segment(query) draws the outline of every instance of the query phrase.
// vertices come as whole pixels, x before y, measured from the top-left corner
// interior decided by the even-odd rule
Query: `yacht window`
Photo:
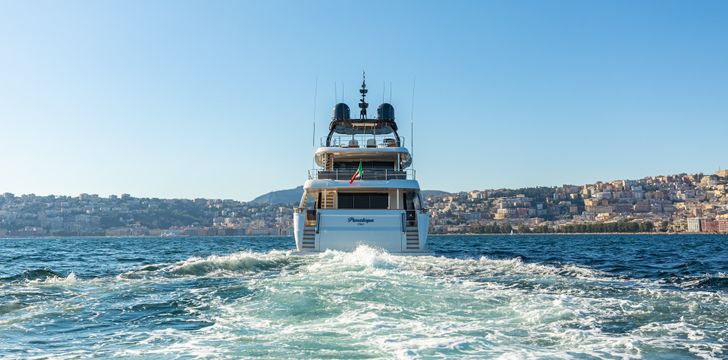
[[[363,161],[361,162],[363,170],[372,169],[394,169],[395,162],[391,161]],[[358,168],[360,161],[338,161],[334,163],[334,169],[356,171]]]
[[[386,193],[338,193],[338,209],[387,209],[388,205],[389,195]]]
[[[316,207],[316,199],[314,194],[310,193],[307,192],[304,196],[303,203],[303,207],[310,210],[311,209],[315,209]]]

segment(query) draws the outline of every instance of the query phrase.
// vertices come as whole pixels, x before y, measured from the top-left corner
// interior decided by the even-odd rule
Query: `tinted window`
[[[388,194],[373,194],[369,196],[370,202],[370,208],[373,209],[387,209],[388,207]]]
[[[338,193],[338,208],[343,209],[388,209],[388,194],[374,193]]]
[[[354,208],[354,199],[352,195],[353,194],[345,194],[339,193],[338,196],[338,208],[343,209],[350,209]]]
[[[362,166],[364,170],[369,169],[394,169],[394,162],[380,161],[362,161]],[[337,161],[333,163],[335,169],[346,170],[351,170],[356,171],[357,168],[358,170],[359,162],[351,162]]]

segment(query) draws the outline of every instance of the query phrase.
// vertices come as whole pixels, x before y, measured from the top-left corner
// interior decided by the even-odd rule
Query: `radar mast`
[[[363,80],[361,89],[358,91],[361,93],[361,97],[359,105],[360,109],[361,109],[360,114],[360,118],[362,119],[366,119],[367,117],[367,112],[368,104],[365,100],[365,97],[368,91],[366,88],[365,77],[365,72],[363,72]]]

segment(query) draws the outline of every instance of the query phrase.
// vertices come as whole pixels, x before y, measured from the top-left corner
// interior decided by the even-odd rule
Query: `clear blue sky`
[[[416,77],[415,114],[415,166],[423,189],[456,190],[571,184],[683,172],[711,172],[728,165],[728,1],[477,1],[289,2],[195,1],[0,1],[0,192],[77,195],[81,192],[163,197],[204,197],[248,200],[264,192],[301,185],[311,165],[314,85],[318,77],[316,138],[324,136],[334,101],[334,81],[344,82],[346,101],[354,108],[362,68],[367,71],[373,108],[381,101],[382,83],[393,83],[393,101],[404,136],[408,136],[413,81]]]

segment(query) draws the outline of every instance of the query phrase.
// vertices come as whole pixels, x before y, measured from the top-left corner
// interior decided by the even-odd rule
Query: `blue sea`
[[[70,238],[0,239],[0,358],[74,359],[79,358],[270,358],[395,359],[462,358],[606,358],[728,358],[728,236],[708,235],[519,235],[511,236],[431,236],[432,256],[396,256],[366,246],[349,253],[331,251],[307,256],[294,255],[292,237],[163,238]]]

